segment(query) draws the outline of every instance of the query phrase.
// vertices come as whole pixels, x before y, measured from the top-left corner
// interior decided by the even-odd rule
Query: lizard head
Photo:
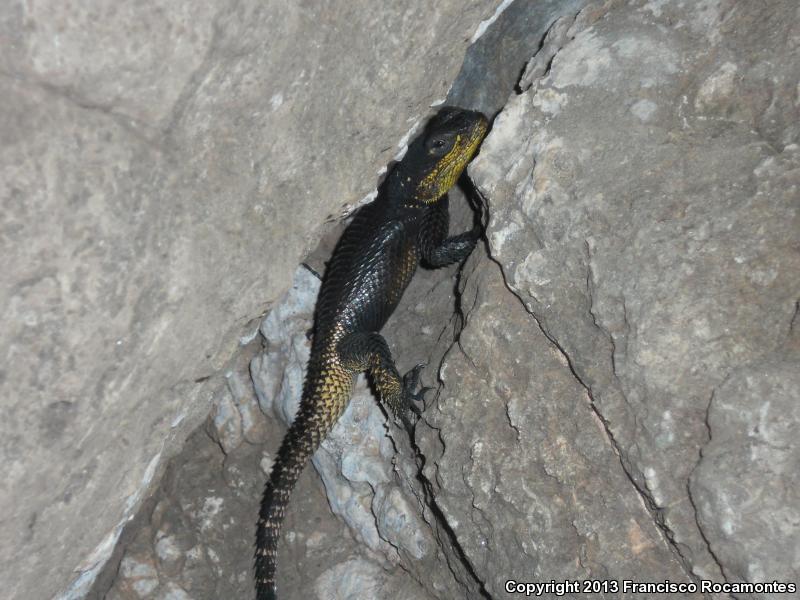
[[[399,184],[411,193],[416,201],[427,204],[437,201],[454,185],[477,150],[488,128],[488,122],[485,116],[478,112],[452,107],[444,107],[430,120],[422,134],[413,141],[398,167]]]

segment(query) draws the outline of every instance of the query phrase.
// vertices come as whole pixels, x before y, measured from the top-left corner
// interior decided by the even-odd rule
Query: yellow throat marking
[[[475,153],[488,128],[482,123],[476,126],[470,137],[466,138],[461,135],[457,135],[452,150],[442,157],[431,171],[418,186],[415,198],[419,201],[428,203],[436,201],[450,189],[457,181],[461,173]]]

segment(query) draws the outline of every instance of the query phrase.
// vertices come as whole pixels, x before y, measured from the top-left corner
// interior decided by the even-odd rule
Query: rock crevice
[[[401,371],[425,361],[424,381],[437,386],[412,434],[388,422],[364,380],[360,380],[348,409],[314,458],[293,496],[282,541],[279,581],[282,598],[510,599],[506,581],[586,580],[699,582],[796,581],[798,524],[797,440],[800,345],[797,338],[800,135],[796,82],[799,9],[787,0],[774,3],[775,15],[729,0],[690,3],[679,0],[529,1],[510,2],[469,50],[446,101],[498,115],[469,176],[486,199],[484,242],[461,268],[419,272],[384,332]],[[294,272],[291,290],[275,297],[256,337],[203,388],[213,399],[213,412],[174,462],[125,548],[118,549],[118,574],[94,589],[95,596],[118,600],[237,597],[250,592],[252,515],[275,448],[297,407],[309,345],[307,333],[330,239],[296,268],[303,251],[281,265]],[[219,69],[203,60],[175,97],[185,105],[164,122],[176,149],[203,140],[192,173],[227,196],[290,193],[300,170],[286,155],[275,159],[287,169],[276,174],[253,136],[230,141],[225,130],[250,109],[250,79],[237,65],[259,60],[252,38],[231,39],[239,15],[215,15],[211,39]],[[366,138],[396,139],[425,113],[415,109],[394,137],[373,131],[375,122],[341,124],[352,136],[355,161]],[[375,182],[343,173],[330,193],[353,204]],[[472,226],[472,192],[452,196],[454,233]],[[269,97],[272,110],[287,110],[290,86],[313,85],[315,76],[299,72]],[[250,164],[253,176],[239,186],[224,172],[239,163],[213,164],[221,151]],[[339,176],[331,156],[320,154],[301,164]],[[194,372],[215,373],[212,361],[199,360],[175,381],[191,381]],[[387,163],[393,145],[382,140],[373,163]],[[36,510],[28,519],[35,539],[43,518]],[[70,418],[70,407],[53,407],[54,422]],[[213,117],[223,122],[212,136],[200,136]],[[324,210],[335,223],[341,205]],[[175,409],[172,423],[188,417]]]

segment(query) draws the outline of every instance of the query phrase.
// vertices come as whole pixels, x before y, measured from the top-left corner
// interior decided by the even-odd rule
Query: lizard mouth
[[[467,122],[461,127],[452,150],[442,158],[433,170],[421,183],[419,189],[420,193],[419,198],[426,202],[434,202],[442,196],[454,185],[469,162],[473,158],[488,130],[488,120],[481,113],[464,111]]]
[[[467,162],[472,159],[488,130],[488,121],[485,116],[480,113],[475,113],[477,117],[474,123],[473,123],[467,136],[467,141],[465,150],[467,155],[466,163]]]
[[[463,170],[475,155],[488,129],[488,122],[484,116],[478,113],[479,116],[460,140],[458,140],[453,151],[456,154],[452,162],[451,170],[450,174],[453,178],[450,184],[451,187],[458,178]]]

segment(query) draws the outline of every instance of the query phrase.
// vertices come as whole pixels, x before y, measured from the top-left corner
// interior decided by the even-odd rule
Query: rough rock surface
[[[475,36],[482,33],[467,50],[461,71],[448,92],[447,103],[458,106],[466,106],[482,112],[490,118],[494,117],[506,103],[511,92],[519,82],[520,76],[529,60],[538,50],[546,33],[559,17],[576,13],[585,5],[587,0],[515,0],[511,3],[507,0],[500,5],[503,10],[482,24]]]
[[[574,25],[557,26],[525,77],[527,91],[509,100],[472,171],[491,202],[490,248],[511,289],[558,348],[587,392],[636,494],[641,496],[675,555],[694,576],[720,581],[800,580],[797,468],[800,452],[796,431],[800,364],[795,337],[800,286],[800,88],[800,10],[795,2],[773,2],[767,12],[754,3],[719,1],[612,2],[585,11]]]
[[[86,590],[165,460],[205,415],[216,385],[195,382],[221,370],[252,321],[288,287],[293,272],[323,222],[375,189],[375,174],[395,155],[397,142],[434,101],[444,98],[478,23],[492,14],[498,1],[422,3],[236,1],[192,2],[12,2],[0,6],[0,199],[0,270],[3,274],[0,389],[2,420],[0,575],[7,598],[77,597]]]
[[[478,252],[453,283],[430,271],[420,273],[386,331],[403,370],[424,356],[437,366],[440,388],[410,444],[402,431],[388,427],[394,451],[391,473],[374,460],[390,449],[380,442],[378,407],[364,411],[360,395],[331,438],[337,452],[324,451],[316,462],[335,510],[367,545],[396,558],[433,598],[505,597],[504,580],[599,579],[650,581],[797,581],[797,467],[800,448],[789,432],[796,430],[798,273],[798,114],[797,8],[789,2],[767,20],[756,8],[723,3],[593,3],[576,18],[557,23],[495,126],[472,172],[491,203],[486,256]],[[380,525],[387,500],[397,513],[416,503],[423,517],[402,540]],[[461,327],[453,305],[467,321],[456,345],[451,338]],[[354,468],[352,447],[367,457]],[[454,286],[461,291],[454,300],[443,293]]]
[[[215,600],[221,598],[247,598],[253,595],[252,562],[254,511],[272,462],[261,446],[264,440],[281,440],[282,425],[262,415],[248,375],[247,361],[240,363],[228,373],[229,384],[214,402],[218,408],[203,427],[192,434],[178,457],[171,462],[155,497],[147,505],[143,520],[117,561],[111,583],[100,580],[88,597],[112,600]],[[286,519],[284,549],[286,557],[282,598],[296,600],[310,597],[315,586],[322,588],[316,597],[323,600],[331,597],[326,590],[341,590],[335,598],[374,598],[395,597],[411,600],[425,598],[413,593],[416,584],[379,564],[355,541],[348,528],[331,514],[320,480],[310,468],[299,481],[292,512]],[[364,586],[365,594],[352,593],[359,586]]]
[[[775,0],[769,7],[730,0],[608,0],[556,22],[499,117],[470,172],[489,202],[487,238],[462,269],[419,272],[384,332],[402,371],[425,359],[424,383],[438,386],[412,436],[393,425],[363,384],[314,461],[331,509],[325,509],[317,474],[307,469],[290,503],[278,574],[283,599],[403,598],[408,599],[517,598],[505,591],[505,581],[595,580],[678,581],[707,578],[717,581],[800,581],[798,396],[800,365],[800,14],[795,2]],[[207,430],[194,436],[122,558],[108,598],[210,598],[249,593],[249,553],[258,494],[281,436],[274,419],[288,423],[299,399],[316,280],[303,268],[295,271],[295,285],[260,324],[261,350],[249,365],[260,409],[237,368],[217,393]],[[468,227],[467,205],[456,203],[454,232]],[[319,271],[325,247],[307,261]],[[599,597],[579,590],[566,597]],[[644,597],[611,592],[605,597]]]
[[[96,586],[90,597],[114,600],[164,599],[177,590],[195,600],[252,595],[252,550],[254,519],[260,494],[285,426],[296,410],[310,346],[307,336],[319,282],[305,267],[296,272],[293,286],[260,326],[265,348],[250,363],[253,392],[243,385],[248,373],[237,367],[227,374],[228,386],[219,393],[205,429],[195,433],[171,466],[154,500],[155,505],[122,553],[111,582]],[[444,562],[423,560],[435,554],[436,544],[419,515],[418,503],[405,497],[393,480],[392,460],[395,453],[383,414],[362,378],[346,412],[313,460],[322,481],[310,467],[298,483],[287,517],[281,545],[280,594],[287,600],[313,597],[324,600],[399,598],[403,600],[421,600],[431,597],[420,582],[436,581],[439,587],[458,586]],[[400,553],[411,553],[418,576],[409,579],[402,570]],[[437,294],[449,305],[448,295]]]

